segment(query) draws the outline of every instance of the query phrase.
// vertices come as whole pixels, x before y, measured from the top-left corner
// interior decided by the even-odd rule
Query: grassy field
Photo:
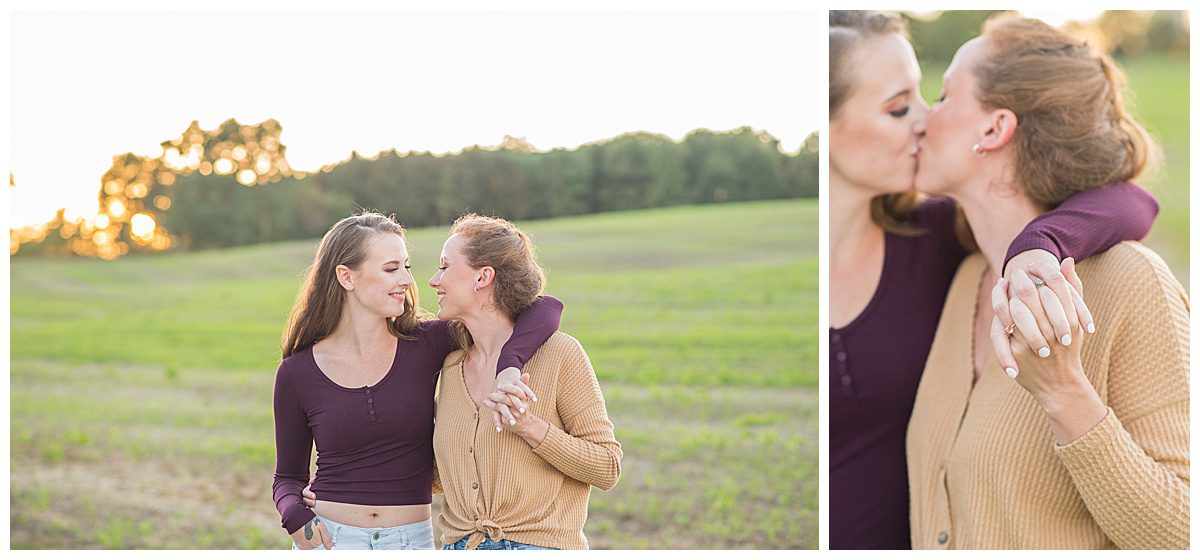
[[[1125,70],[1129,84],[1127,102],[1135,117],[1161,145],[1163,158],[1159,165],[1137,181],[1153,193],[1159,201],[1161,210],[1154,227],[1144,242],[1160,254],[1186,289],[1189,284],[1189,254],[1190,248],[1189,201],[1190,159],[1189,132],[1189,61],[1187,57],[1156,55],[1141,55],[1117,59],[1118,64]],[[939,96],[945,65],[930,64],[923,68],[922,94],[931,102]]]
[[[561,328],[583,342],[598,373],[624,453],[622,481],[611,492],[593,491],[586,533],[595,548],[815,548],[817,543],[817,205],[811,200],[676,208],[522,223],[534,237],[550,280],[548,291],[568,303]],[[289,545],[269,496],[274,459],[270,400],[280,332],[315,240],[199,253],[124,258],[115,262],[14,258],[11,275],[11,540],[13,548],[284,548]],[[433,273],[445,232],[439,229],[409,232],[415,274],[422,283]],[[430,306],[433,294],[425,285],[421,300]]]

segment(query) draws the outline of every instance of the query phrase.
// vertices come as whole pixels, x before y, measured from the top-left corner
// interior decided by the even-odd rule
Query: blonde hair
[[[281,343],[282,355],[285,358],[330,335],[338,326],[347,294],[336,278],[336,269],[339,264],[357,270],[367,256],[367,244],[371,237],[378,234],[395,234],[405,239],[405,229],[391,216],[385,216],[377,212],[366,211],[340,220],[323,236],[313,262],[306,271],[306,277],[293,305]],[[388,327],[392,335],[405,340],[415,340],[413,333],[419,325],[417,288],[413,284],[406,292],[407,306],[400,316],[388,319]]]

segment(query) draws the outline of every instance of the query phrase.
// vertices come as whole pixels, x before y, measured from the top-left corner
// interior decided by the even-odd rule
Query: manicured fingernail
[[[515,419],[511,420],[510,420],[509,424],[511,425],[515,425]]]
[[[535,402],[537,402],[537,400],[538,400],[536,396],[531,399]]]
[[[1042,348],[1038,350],[1038,355],[1043,358],[1046,358],[1050,356],[1050,349],[1047,347],[1042,347]]]
[[[1069,334],[1063,336],[1061,341],[1064,346],[1069,346],[1071,343],[1071,337]]]
[[[502,431],[502,427],[498,425],[497,427],[496,425],[496,430],[497,432],[501,432]]]
[[[519,412],[521,413],[525,413],[525,408],[519,408]]]
[[[1011,379],[1015,379],[1018,375],[1018,371],[1016,369],[1009,367],[1011,368],[1006,368],[1005,371],[1007,374]]]
[[[1092,322],[1087,325],[1087,330],[1089,334],[1094,334],[1096,330],[1095,326]]]

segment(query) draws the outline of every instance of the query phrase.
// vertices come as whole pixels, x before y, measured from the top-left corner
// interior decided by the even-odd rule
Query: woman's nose
[[[923,110],[920,115],[916,118],[913,124],[913,131],[915,135],[920,136],[925,133],[926,125],[928,114],[928,110]]]

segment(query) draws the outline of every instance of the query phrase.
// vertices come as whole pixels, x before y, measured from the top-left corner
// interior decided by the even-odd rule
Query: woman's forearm
[[[1041,215],[1029,223],[1011,244],[1005,258],[1005,270],[1010,259],[1027,250],[1042,249],[1054,254],[1057,259],[1073,256],[1080,260],[1108,249],[1121,241],[1142,239],[1148,233],[1159,210],[1158,204],[1154,197],[1144,189],[1131,182],[1087,191],[1071,196],[1056,208]]]

